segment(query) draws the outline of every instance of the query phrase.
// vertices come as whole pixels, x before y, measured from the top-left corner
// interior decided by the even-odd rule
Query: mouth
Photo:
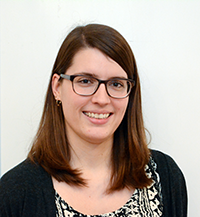
[[[85,115],[91,118],[100,119],[104,119],[108,118],[111,114],[112,113],[99,113],[101,114],[97,113],[87,112],[83,112]]]

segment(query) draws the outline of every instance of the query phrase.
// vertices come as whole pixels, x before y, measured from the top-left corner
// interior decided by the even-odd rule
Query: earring
[[[59,107],[60,106],[62,102],[60,100],[56,100],[56,105]]]

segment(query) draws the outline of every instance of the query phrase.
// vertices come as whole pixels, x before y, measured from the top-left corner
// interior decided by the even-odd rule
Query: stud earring
[[[62,103],[60,100],[56,100],[56,105],[59,107]]]

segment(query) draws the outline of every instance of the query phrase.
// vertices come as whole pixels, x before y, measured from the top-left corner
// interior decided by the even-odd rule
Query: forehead
[[[90,73],[102,78],[105,77],[113,77],[118,76],[127,78],[127,74],[119,64],[107,56],[102,52],[99,50],[95,48],[85,48],[80,50],[75,54],[75,55],[73,59],[71,67],[67,70],[66,74],[71,74],[86,73]]]

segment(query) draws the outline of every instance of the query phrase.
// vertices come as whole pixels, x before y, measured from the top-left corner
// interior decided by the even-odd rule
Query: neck
[[[70,162],[73,169],[74,168],[81,169],[82,172],[86,171],[95,172],[102,170],[110,170],[111,160],[112,149],[113,143],[113,138],[111,138],[106,141],[99,143],[89,143],[91,142],[77,140],[77,141],[70,142],[71,152],[71,158]]]

